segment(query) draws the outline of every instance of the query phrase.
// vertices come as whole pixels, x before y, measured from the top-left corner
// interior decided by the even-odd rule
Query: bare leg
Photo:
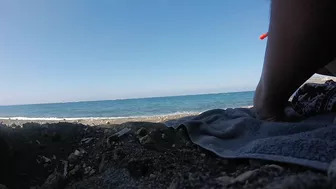
[[[328,63],[335,57],[335,46],[336,6],[336,1],[332,0],[272,0],[271,7],[271,13],[268,40],[265,57],[261,78],[257,87],[254,100],[254,106],[257,114],[260,119],[273,120],[280,120],[284,114],[284,109],[287,102],[292,93],[311,76]]]

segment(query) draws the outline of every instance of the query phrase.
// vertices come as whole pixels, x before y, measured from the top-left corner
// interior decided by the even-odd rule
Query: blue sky
[[[88,0],[35,0],[29,1],[5,0],[0,2],[0,42],[0,71],[0,104],[17,104],[93,100],[202,93],[254,90],[261,72],[266,42],[258,40],[259,35],[267,31],[269,20],[269,1],[236,0],[232,1],[218,0],[207,1],[201,0],[102,0],[98,1]]]

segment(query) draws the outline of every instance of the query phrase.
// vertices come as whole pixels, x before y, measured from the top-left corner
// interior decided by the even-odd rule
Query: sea
[[[187,95],[181,96],[160,97],[129,99],[93,101],[58,103],[39,104],[0,106],[0,119],[34,120],[58,120],[65,119],[69,120],[84,119],[107,119],[130,118],[171,115],[178,114],[185,114],[200,113],[207,110],[214,109],[222,109],[238,107],[247,107],[252,105],[254,93],[252,90],[248,92],[236,92],[212,94]]]

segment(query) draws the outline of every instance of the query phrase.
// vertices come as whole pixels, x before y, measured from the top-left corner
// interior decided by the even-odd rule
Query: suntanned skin
[[[336,0],[272,0],[271,5],[271,13],[267,44],[262,73],[254,98],[254,108],[259,119],[274,121],[280,121],[285,119],[284,110],[289,98],[295,91],[300,86],[315,73],[320,72],[327,74],[323,68],[336,57],[335,49],[336,45]]]

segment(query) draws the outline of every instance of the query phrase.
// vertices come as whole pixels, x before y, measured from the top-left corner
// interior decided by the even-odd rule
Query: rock
[[[127,133],[131,131],[131,129],[127,128],[125,128],[119,131],[120,132],[115,133],[108,137],[107,138],[107,146],[109,149],[112,145],[112,143],[120,140],[120,138],[127,134]]]
[[[90,143],[93,139],[92,137],[88,138],[85,138],[81,140],[81,143],[85,143],[86,144]]]
[[[76,165],[72,170],[70,170],[68,175],[71,176],[75,176],[79,175],[81,168],[81,166],[80,165]]]
[[[156,178],[156,175],[152,174],[150,174],[149,177],[153,179],[154,178]]]
[[[143,128],[138,129],[136,133],[137,134],[139,138],[144,136],[148,134],[148,133],[146,129],[142,127]]]
[[[95,169],[91,169],[90,173],[89,171],[89,176],[91,176],[97,171]]]
[[[8,188],[4,185],[0,184],[0,189],[6,189]]]
[[[153,140],[149,135],[146,135],[146,136],[139,138],[139,142],[143,145],[153,144],[156,142],[154,141]]]
[[[75,150],[74,155],[79,156],[80,156],[85,153],[83,151]]]
[[[223,176],[219,177],[215,179],[221,186],[226,187],[232,182],[233,178],[228,176]]]
[[[166,137],[165,133],[162,133],[161,136],[161,138],[165,140],[166,139],[168,138]]]
[[[186,141],[185,146],[188,147],[192,146],[192,143],[190,141]]]
[[[51,159],[44,156],[39,156],[39,157],[41,160],[42,161],[45,163],[50,163],[51,161]]]
[[[252,177],[254,176],[257,171],[258,170],[250,170],[248,171],[247,171],[241,174],[234,179],[233,180],[232,182],[235,183],[237,182],[244,183]]]
[[[265,165],[264,168],[269,169],[276,170],[279,174],[280,172],[280,174],[284,172],[284,168],[278,165],[274,164],[269,164],[271,165]]]
[[[66,177],[68,173],[68,165],[69,167],[68,161],[65,161],[63,160],[61,161],[64,167],[63,168],[63,177]]]
[[[109,134],[113,131],[111,129],[104,129],[104,134]]]
[[[64,179],[61,174],[57,173],[59,172],[54,172],[53,174],[49,175],[49,176],[42,186],[40,187],[43,189],[48,189],[61,188],[62,182]]]
[[[125,128],[116,133],[111,136],[108,137],[108,141],[110,142],[119,140],[120,138],[132,130],[128,128]]]
[[[68,157],[68,161],[72,163],[73,162],[77,160],[77,156],[73,153],[71,153]]]
[[[87,167],[85,167],[84,172],[84,174],[87,174],[91,172],[92,168],[89,166]]]
[[[68,161],[71,163],[75,162],[79,157],[81,157],[86,153],[84,149],[78,149],[80,150],[76,150],[68,156]]]
[[[178,179],[174,179],[169,186],[168,189],[179,189],[180,187],[179,188],[179,183],[180,183]]]
[[[98,168],[98,172],[101,173],[102,172],[104,167],[106,163],[105,158],[105,154],[103,154],[101,158],[101,160]]]

